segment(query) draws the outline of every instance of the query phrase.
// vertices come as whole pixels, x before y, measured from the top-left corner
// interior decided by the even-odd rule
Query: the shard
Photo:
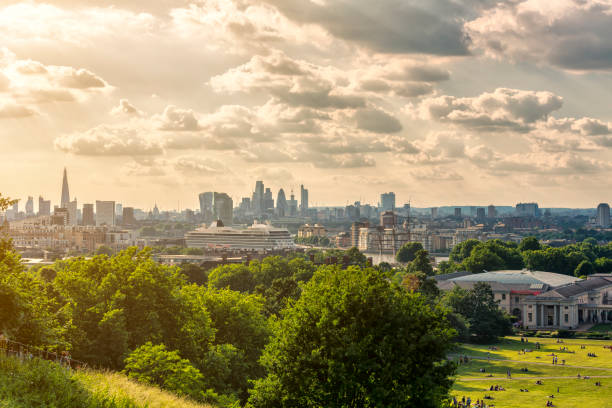
[[[61,200],[61,208],[67,208],[69,204],[70,200],[69,188],[68,186],[67,173],[66,168],[64,168],[63,177],[62,187]]]

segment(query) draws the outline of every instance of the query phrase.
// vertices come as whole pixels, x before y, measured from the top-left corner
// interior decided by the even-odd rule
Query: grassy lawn
[[[462,345],[456,353],[480,358],[459,366],[455,384],[452,393],[459,399],[463,396],[472,398],[472,402],[489,394],[493,399],[487,400],[487,405],[502,408],[545,406],[547,400],[553,401],[554,406],[565,408],[591,407],[612,408],[612,352],[603,346],[612,345],[612,341],[572,339],[562,339],[563,343],[557,343],[557,339],[542,339],[530,338],[528,343],[522,343],[518,337],[508,337],[496,345],[497,350],[490,350],[488,345]],[[506,391],[489,391],[491,385],[501,385]],[[552,365],[552,353],[558,356],[558,365]],[[533,351],[519,354],[519,350],[526,348]],[[506,375],[509,368],[513,377],[509,380]],[[535,342],[540,342],[541,349],[536,351]],[[535,385],[539,378],[544,385]],[[595,353],[596,357],[589,357],[587,353]],[[596,381],[601,382],[602,386],[595,386]],[[520,368],[527,368],[528,372],[522,372]],[[530,392],[521,392],[520,389],[528,389]],[[590,376],[588,380],[581,377]],[[565,365],[560,364],[565,359]],[[580,373],[581,379],[576,378]],[[559,350],[564,347],[568,350]]]

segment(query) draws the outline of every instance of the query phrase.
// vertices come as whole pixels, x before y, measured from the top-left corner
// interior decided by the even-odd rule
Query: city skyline
[[[274,191],[309,186],[313,205],[338,205],[360,200],[375,204],[381,191],[394,191],[400,203],[409,200],[422,207],[466,202],[493,203],[539,202],[543,207],[590,207],[595,203],[612,201],[609,192],[612,155],[612,114],[605,102],[612,97],[612,60],[607,42],[612,21],[612,5],[594,1],[549,3],[533,0],[506,2],[427,2],[384,0],[374,9],[365,1],[339,2],[336,8],[317,0],[232,0],[147,2],[130,0],[120,2],[61,0],[32,1],[8,0],[0,7],[0,133],[0,171],[6,175],[2,193],[20,198],[41,195],[56,202],[56,168],[68,167],[75,176],[71,183],[80,203],[111,196],[137,207],[150,208],[156,201],[162,208],[197,207],[197,191],[224,191],[236,200],[257,180],[264,179]]]

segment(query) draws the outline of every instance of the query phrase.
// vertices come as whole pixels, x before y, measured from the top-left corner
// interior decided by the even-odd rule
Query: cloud
[[[322,155],[313,161],[314,166],[320,168],[353,168],[372,167],[376,166],[376,162],[373,157],[361,154],[341,154],[339,155]]]
[[[169,105],[164,110],[162,114],[158,117],[159,121],[159,129],[166,131],[195,131],[200,129],[198,120],[193,110],[189,109],[180,109],[175,106]]]
[[[368,108],[370,109],[358,109],[354,116],[358,128],[376,133],[395,133],[402,130],[402,125],[396,118],[380,109]]]
[[[229,70],[223,74],[212,77],[210,83],[215,92],[232,94],[237,92],[256,93],[264,92],[277,98],[288,105],[322,109],[326,108],[343,109],[365,107],[365,101],[363,97],[349,92],[341,83],[345,81],[341,72],[330,67],[317,66],[302,60],[292,59],[280,51],[274,51],[265,56],[259,55],[253,56],[249,62],[238,67]]]
[[[202,177],[212,176],[220,174],[226,174],[230,171],[221,163],[213,159],[201,157],[183,156],[174,160],[174,168],[183,175],[192,176],[198,176]]]
[[[459,6],[457,2],[449,1],[434,1],[428,2],[404,0],[379,0],[373,8],[371,2],[363,0],[340,0],[332,3],[312,0],[265,0],[266,3],[273,5],[291,20],[304,25],[317,25],[322,27],[334,36],[377,52],[402,54],[467,55],[469,39],[463,32],[461,21],[471,10]],[[472,1],[472,5],[478,4]]]
[[[54,143],[56,148],[67,153],[71,153],[76,155],[93,156],[143,156],[158,155],[164,153],[161,144],[156,138],[145,132],[141,132],[137,129],[123,126],[114,127],[106,125],[100,125],[85,132],[66,135],[57,138]]]
[[[32,116],[37,114],[36,111],[26,106],[15,104],[11,102],[5,103],[0,103],[0,119],[13,119],[24,118]]]
[[[126,99],[120,99],[118,106],[112,108],[110,112],[111,114],[116,116],[120,115],[133,116],[142,116],[145,114]]]
[[[609,40],[612,36],[612,4],[608,1],[589,0],[571,1],[554,1],[524,0],[502,3],[497,7],[487,10],[479,17],[465,24],[466,31],[473,42],[473,47],[484,51],[486,55],[503,60],[526,61],[546,64],[570,71],[612,70],[612,45]]]
[[[481,131],[508,130],[519,132],[526,132],[533,128],[533,124],[538,121],[545,120],[550,113],[561,108],[563,102],[562,98],[550,92],[540,92],[503,88],[499,88],[491,93],[484,93],[478,96],[461,98],[446,95],[428,98],[424,99],[415,110],[417,117],[461,126]]]
[[[71,67],[57,67],[57,79],[60,84],[68,88],[80,89],[103,88],[108,85],[104,80],[95,74],[85,69],[75,69]]]

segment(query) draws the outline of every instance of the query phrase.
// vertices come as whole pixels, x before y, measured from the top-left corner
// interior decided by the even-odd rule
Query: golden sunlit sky
[[[485,0],[158,0],[82,0],[25,1],[0,1],[0,164],[3,194],[20,198],[42,195],[58,204],[63,166],[67,167],[72,195],[81,203],[102,199],[150,209],[156,201],[161,208],[195,207],[199,191],[224,191],[237,200],[252,193],[256,179],[263,179],[268,187],[299,190],[300,183],[309,187],[311,205],[341,205],[358,200],[375,204],[381,192],[395,191],[399,206],[410,199],[415,206],[478,204],[512,205],[521,201],[538,201],[542,207],[590,207],[611,200],[612,94],[612,0],[514,0],[502,2]]]

